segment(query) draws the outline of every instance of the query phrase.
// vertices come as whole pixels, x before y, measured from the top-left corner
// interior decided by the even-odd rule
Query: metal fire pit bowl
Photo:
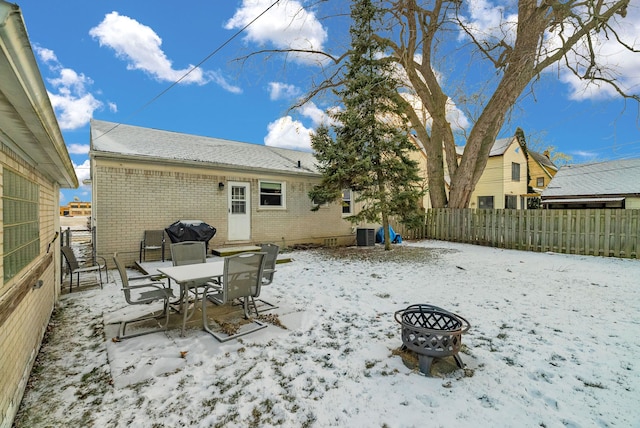
[[[403,347],[417,353],[420,371],[429,377],[433,358],[453,357],[458,367],[465,368],[458,354],[462,344],[461,339],[462,334],[468,331],[470,326],[467,320],[458,315],[436,306],[425,304],[417,304],[395,312],[394,317],[397,322],[401,324]]]

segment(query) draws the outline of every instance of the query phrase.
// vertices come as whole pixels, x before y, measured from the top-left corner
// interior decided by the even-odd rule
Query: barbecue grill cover
[[[173,243],[188,241],[203,241],[208,244],[209,240],[214,237],[217,229],[204,222],[197,220],[179,220],[169,226],[165,230],[171,241]]]

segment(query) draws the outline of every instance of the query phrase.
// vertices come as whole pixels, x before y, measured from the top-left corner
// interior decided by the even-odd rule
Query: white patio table
[[[205,282],[223,276],[224,270],[224,258],[220,258],[208,259],[206,263],[200,263],[178,266],[163,267],[156,269],[160,272],[173,280],[180,285],[180,304],[182,308],[183,318],[181,336],[184,336],[186,323],[187,319],[195,312],[197,302],[194,303],[194,308],[192,314],[188,316],[188,289],[200,286]]]

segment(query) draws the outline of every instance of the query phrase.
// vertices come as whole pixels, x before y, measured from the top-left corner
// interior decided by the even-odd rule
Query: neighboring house
[[[540,192],[546,185],[557,169],[547,156],[538,153],[527,151],[524,139],[521,140],[516,136],[496,140],[491,149],[485,169],[470,198],[469,208],[492,209],[528,209],[528,199],[539,198]],[[420,159],[421,172],[426,179],[427,173],[425,152],[421,148],[418,152]],[[445,180],[448,194],[450,179],[447,169],[445,165]],[[428,192],[424,200],[424,207],[431,208]],[[457,146],[456,150],[459,157],[463,154],[464,146]],[[413,136],[415,145],[420,146]],[[535,184],[541,184],[541,188],[536,187]],[[446,157],[443,152],[443,158],[446,163]]]
[[[78,181],[33,53],[20,9],[17,5],[0,0],[0,177],[2,197],[1,260],[2,281],[0,287],[0,428],[10,427],[18,409],[52,312],[60,292],[60,250],[56,232],[60,230],[59,215],[59,196],[61,188],[77,188]]]
[[[208,248],[271,242],[284,246],[313,243],[327,245],[353,244],[355,240],[354,226],[343,218],[353,213],[354,205],[351,193],[346,191],[342,203],[323,204],[318,211],[312,212],[313,203],[307,194],[321,179],[312,153],[146,128],[102,121],[91,120],[91,151],[92,221],[96,229],[95,247],[98,255],[110,260],[114,252],[119,252],[126,264],[136,260],[144,230],[163,229],[179,220],[201,220],[216,228],[217,232]]]
[[[569,165],[561,167],[542,194],[542,203],[543,207],[554,209],[569,208],[615,208],[640,209],[640,159],[628,159],[586,164]]]
[[[526,209],[527,185],[527,158],[517,136],[496,140],[491,149],[485,169],[472,194],[470,200],[469,208],[490,209]],[[464,147],[457,147],[458,155],[462,155]]]
[[[528,150],[529,186],[532,191],[539,196],[546,187],[559,169],[554,165],[549,156],[549,152],[547,150],[542,154]]]
[[[83,202],[75,201],[68,204],[60,207],[60,215],[67,216],[91,216],[91,202]]]

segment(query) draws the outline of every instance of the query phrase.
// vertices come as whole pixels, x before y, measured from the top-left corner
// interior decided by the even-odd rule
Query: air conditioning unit
[[[356,238],[357,246],[375,246],[375,230],[371,228],[358,228],[356,231]]]

